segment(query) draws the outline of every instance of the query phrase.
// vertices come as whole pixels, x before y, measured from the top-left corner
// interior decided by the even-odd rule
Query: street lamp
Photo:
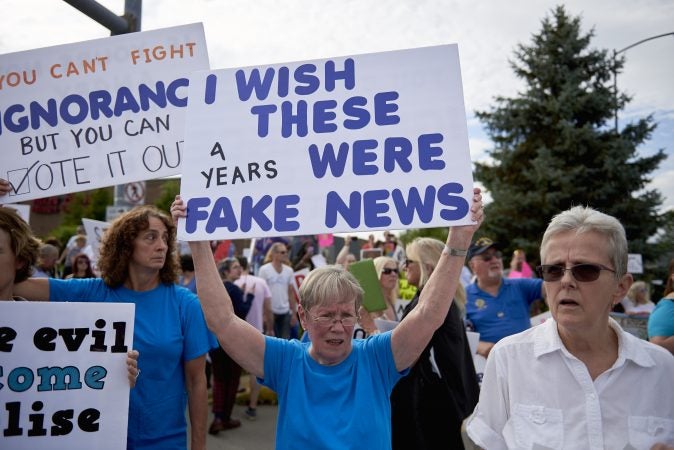
[[[616,65],[617,55],[623,53],[632,48],[642,44],[646,42],[667,36],[674,36],[674,32],[671,32],[649,37],[634,43],[618,51],[614,50],[613,55],[614,94],[614,97],[616,101],[615,112],[615,128],[616,134],[618,131],[618,110],[617,99],[618,95],[617,86],[617,72]]]

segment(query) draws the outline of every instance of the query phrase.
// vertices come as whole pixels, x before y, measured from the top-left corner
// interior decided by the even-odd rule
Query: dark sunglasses
[[[478,256],[485,262],[487,262],[494,258],[499,259],[503,258],[502,257],[502,253],[500,251],[496,251],[492,253],[482,254]]]
[[[536,270],[539,276],[546,282],[554,282],[562,279],[566,271],[571,271],[571,273],[576,280],[580,282],[589,282],[596,281],[599,277],[602,270],[606,270],[616,274],[616,271],[602,265],[589,263],[575,265],[569,268],[559,265],[542,265],[537,267]]]
[[[398,274],[399,272],[400,271],[396,268],[383,268],[382,270],[382,274],[388,274],[386,275],[393,273]]]
[[[407,259],[406,259],[404,263],[404,264],[406,267],[416,262],[415,260]]]

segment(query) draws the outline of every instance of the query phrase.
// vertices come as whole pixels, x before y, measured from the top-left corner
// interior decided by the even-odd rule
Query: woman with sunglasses
[[[208,325],[228,354],[245,369],[278,394],[279,400],[276,446],[278,450],[303,448],[318,449],[336,448],[391,449],[391,421],[389,396],[394,385],[418,359],[449,310],[472,236],[482,221],[483,214],[480,190],[475,188],[469,214],[472,225],[451,227],[446,247],[425,287],[418,306],[395,329],[364,339],[353,339],[353,328],[358,319],[357,312],[362,302],[363,291],[354,277],[341,266],[325,266],[312,271],[301,285],[298,312],[302,324],[311,336],[311,342],[304,343],[261,335],[257,329],[235,316],[229,297],[220,280],[207,242],[190,242],[196,270],[199,295]],[[171,208],[175,221],[187,215],[186,205],[178,195]]]
[[[628,247],[624,228],[617,219],[587,207],[578,206],[561,213],[553,218],[544,234],[540,249],[542,265],[537,268],[543,279],[552,318],[540,325],[502,340],[495,345],[487,361],[478,405],[467,423],[468,436],[480,447],[490,449],[521,448],[588,449],[650,449],[659,444],[674,445],[674,390],[671,385],[674,368],[674,358],[662,348],[625,332],[609,315],[613,306],[624,297],[632,283],[632,275],[627,272]]]
[[[380,256],[373,260],[383,294],[387,305],[387,309],[378,314],[378,317],[386,320],[398,322],[399,318],[395,308],[398,299],[399,275],[398,265],[395,259],[385,256]]]
[[[473,411],[479,397],[479,388],[462,316],[465,294],[463,287],[459,285],[441,326],[437,328],[419,358],[411,368],[410,373],[396,384],[390,397],[392,417],[392,446],[393,450],[416,449],[463,449],[461,426],[464,419]],[[416,238],[406,248],[406,271],[408,282],[418,288],[415,298],[405,308],[401,323],[416,309],[423,306],[422,293],[445,251],[445,246],[440,240],[429,238]]]

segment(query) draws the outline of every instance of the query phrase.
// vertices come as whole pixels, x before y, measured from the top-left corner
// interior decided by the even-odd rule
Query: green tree
[[[158,208],[164,211],[168,212],[171,204],[175,198],[175,197],[180,191],[180,179],[167,179],[162,183],[160,196],[154,203]]]
[[[553,215],[574,205],[586,205],[617,217],[625,226],[631,251],[647,255],[651,250],[645,241],[662,225],[656,210],[663,202],[659,191],[644,189],[650,175],[666,156],[662,150],[649,157],[639,157],[637,147],[648,139],[655,127],[651,115],[628,124],[618,132],[611,126],[615,111],[623,109],[630,99],[626,94],[614,95],[611,84],[613,69],[620,71],[624,60],[614,61],[607,50],[590,49],[590,42],[595,32],[582,33],[580,17],[570,17],[561,5],[542,21],[542,30],[533,36],[530,45],[519,45],[511,65],[517,76],[524,81],[524,88],[518,96],[511,98],[497,97],[491,111],[476,112],[494,143],[494,148],[489,152],[492,162],[476,163],[476,179],[482,182],[495,201],[486,206],[487,221],[481,231],[512,250],[518,247],[524,248],[531,259],[536,258],[539,243],[546,226]]]

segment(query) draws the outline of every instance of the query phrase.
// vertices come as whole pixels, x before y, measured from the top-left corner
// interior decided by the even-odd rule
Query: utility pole
[[[616,104],[614,116],[615,124],[615,132],[618,133],[618,109],[617,102],[618,98],[617,81],[617,67],[616,69],[617,57],[618,55],[623,53],[630,49],[649,41],[650,41],[667,36],[674,36],[674,32],[670,32],[646,38],[632,44],[618,51],[614,50],[613,53],[613,72],[614,84],[613,88],[614,92],[614,97]]]
[[[94,0],[62,0],[64,1],[111,31],[111,35],[118,35],[128,33],[136,32],[141,30],[142,4],[142,0],[125,0],[125,10],[124,15],[118,16]],[[125,185],[116,185],[114,192],[114,208],[118,211],[126,209],[134,205],[127,200],[125,194]],[[143,191],[145,187],[143,181],[142,186]]]

